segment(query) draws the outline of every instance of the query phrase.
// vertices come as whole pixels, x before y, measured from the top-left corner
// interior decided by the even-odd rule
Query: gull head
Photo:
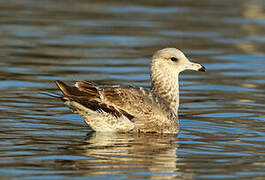
[[[177,75],[181,72],[185,70],[192,70],[205,72],[206,70],[206,68],[202,65],[201,64],[189,61],[189,59],[179,50],[175,48],[166,48],[156,52],[153,56],[151,70],[154,73],[159,73],[155,71],[161,71],[167,74],[173,74]]]

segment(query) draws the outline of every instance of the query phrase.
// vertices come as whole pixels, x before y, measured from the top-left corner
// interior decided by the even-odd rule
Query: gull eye
[[[170,59],[175,62],[176,61],[177,61],[179,60],[175,57],[171,57]]]

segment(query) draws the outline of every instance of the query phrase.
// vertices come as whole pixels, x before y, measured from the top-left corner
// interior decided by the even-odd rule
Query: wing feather
[[[69,86],[64,83],[60,81],[56,81],[58,88],[62,91],[64,99],[74,101],[84,106],[85,107],[90,109],[94,111],[103,111],[112,115],[116,117],[121,117],[122,115],[126,117],[131,120],[131,119],[135,118],[134,116],[122,109],[116,107],[115,104],[103,100],[105,99],[101,97],[102,91],[104,91],[105,90],[101,88],[90,82],[86,81],[80,81],[76,83],[76,87]],[[112,95],[117,96],[117,93]]]

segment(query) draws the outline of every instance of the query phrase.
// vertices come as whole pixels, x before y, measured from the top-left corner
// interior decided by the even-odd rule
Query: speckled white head
[[[205,67],[198,63],[190,62],[186,56],[179,50],[175,48],[166,48],[156,52],[153,56],[152,65],[151,69],[154,71],[156,70],[154,69],[159,69],[167,74],[167,73],[171,72],[175,74],[179,74],[181,72],[185,70],[205,71],[206,71]]]
[[[179,98],[179,88],[178,77],[179,73],[185,70],[205,71],[205,67],[200,64],[189,61],[183,53],[179,50],[175,48],[166,48],[156,52],[153,56],[151,68],[151,72],[152,86],[151,90],[157,94],[168,103],[172,111],[176,114],[178,114]]]

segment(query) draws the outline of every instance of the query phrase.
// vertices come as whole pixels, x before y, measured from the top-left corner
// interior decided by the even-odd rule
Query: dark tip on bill
[[[202,64],[201,67],[198,71],[205,72],[206,72],[206,69]]]

